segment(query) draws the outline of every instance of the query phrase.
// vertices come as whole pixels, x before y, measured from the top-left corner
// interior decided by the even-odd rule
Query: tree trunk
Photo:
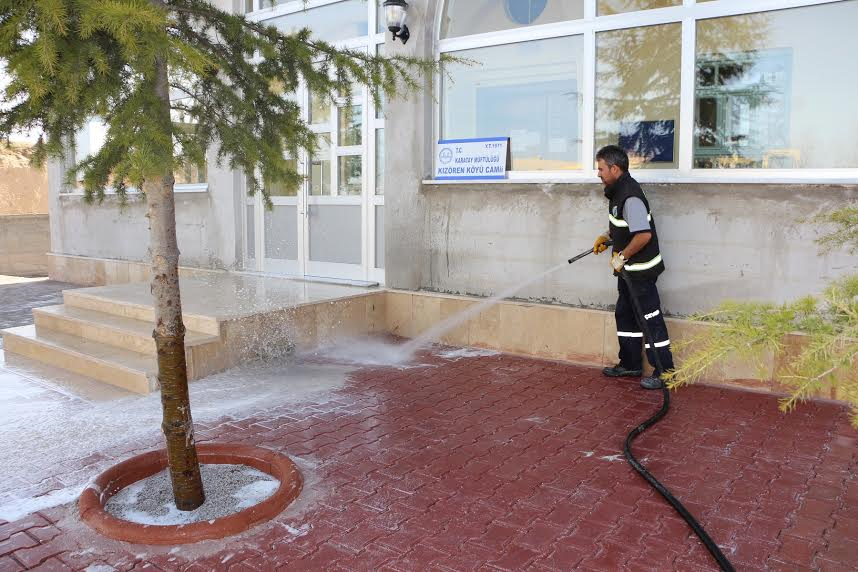
[[[152,269],[151,291],[154,297],[155,319],[154,337],[157,351],[158,378],[160,383],[163,414],[162,428],[166,439],[168,459],[176,506],[179,510],[188,511],[198,508],[205,500],[194,439],[193,425],[190,407],[184,342],[185,332],[182,316],[178,270],[179,253],[176,234],[174,191],[174,178],[170,171],[155,177],[147,177],[143,187],[147,200],[150,229],[150,250]],[[170,129],[170,104],[166,61],[160,57],[156,61],[155,89],[163,107],[158,112],[166,127]]]

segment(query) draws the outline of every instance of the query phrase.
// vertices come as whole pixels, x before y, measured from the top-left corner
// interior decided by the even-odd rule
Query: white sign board
[[[436,152],[435,180],[480,180],[507,179],[507,173],[510,169],[510,141],[508,137],[452,140],[440,140],[437,145]]]

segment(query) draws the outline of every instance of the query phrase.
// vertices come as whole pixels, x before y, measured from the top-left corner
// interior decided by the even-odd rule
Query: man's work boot
[[[642,379],[640,383],[641,387],[645,389],[652,390],[662,389],[664,386],[664,382],[657,376],[650,376]]]
[[[602,370],[603,375],[610,377],[639,377],[643,374],[641,369],[634,370],[626,368],[620,364],[617,364],[612,367],[607,367]]]

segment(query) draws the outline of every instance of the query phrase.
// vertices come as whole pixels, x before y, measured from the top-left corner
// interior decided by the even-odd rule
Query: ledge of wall
[[[48,254],[50,247],[50,227],[48,214],[38,215],[0,215],[0,274],[20,276],[44,276],[48,274],[49,263]]]
[[[503,301],[484,310],[477,316],[442,335],[435,341],[449,345],[478,347],[508,353],[600,367],[616,363],[618,348],[613,312],[563,306],[510,301]],[[384,300],[387,331],[398,336],[413,338],[439,323],[485,300],[480,298],[396,290],[388,290]],[[787,394],[787,389],[775,380],[775,374],[785,356],[767,355],[759,365],[733,358],[706,376],[706,384],[777,394]],[[682,319],[668,318],[667,323],[672,343],[688,341],[717,326]],[[783,345],[789,353],[799,351],[804,343],[802,334],[791,334]],[[815,395],[817,399],[836,400],[844,397],[829,385]],[[681,364],[683,353],[674,357]]]
[[[86,286],[98,286],[131,283],[136,282],[147,282],[151,280],[150,267],[148,262],[87,257],[63,254],[50,253],[46,255],[47,260],[48,276],[53,280]],[[183,266],[179,268],[180,276],[196,276],[225,271],[204,269]]]

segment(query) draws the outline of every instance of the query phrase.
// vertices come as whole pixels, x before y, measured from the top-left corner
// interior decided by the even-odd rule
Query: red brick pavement
[[[436,367],[403,370],[363,368],[324,407],[282,406],[253,419],[234,420],[198,427],[199,440],[235,441],[272,448],[298,458],[309,480],[300,502],[274,521],[234,538],[174,549],[127,545],[100,538],[77,521],[73,505],[43,511],[13,523],[0,523],[0,572],[23,570],[148,570],[229,571],[310,570],[341,571],[598,570],[714,570],[707,552],[686,526],[617,455],[628,428],[646,417],[659,405],[659,393],[644,392],[634,383],[602,379],[597,370],[508,356],[495,356],[453,361],[427,357]],[[639,439],[636,450],[650,468],[697,515],[739,570],[858,570],[858,434],[849,425],[845,409],[831,404],[807,404],[791,415],[779,415],[774,397],[696,386],[674,394],[674,407],[667,419]]]

